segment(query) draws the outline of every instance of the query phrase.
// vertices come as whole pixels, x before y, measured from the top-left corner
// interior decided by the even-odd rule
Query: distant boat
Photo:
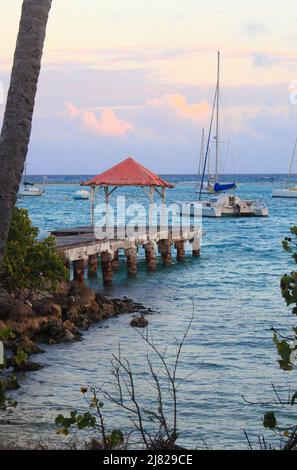
[[[24,185],[23,189],[20,190],[18,194],[19,197],[39,197],[43,195],[43,190],[39,188],[33,184],[28,183],[24,183]]]
[[[273,197],[282,198],[297,198],[297,187],[290,188],[289,186],[291,177],[292,177],[293,167],[296,155],[297,147],[297,138],[296,140],[291,161],[290,166],[289,172],[285,188],[281,189],[277,189],[273,190],[272,195]]]
[[[225,195],[206,201],[202,202],[202,213],[203,217],[215,217],[213,218],[222,217],[268,217],[269,213],[268,209],[265,205],[253,200],[244,200],[234,195]]]
[[[24,181],[22,189],[19,191],[18,196],[21,197],[39,197],[43,195],[44,191],[45,190],[38,188],[35,184],[28,181],[27,178],[27,171],[26,162],[25,164]]]
[[[78,200],[89,200],[90,198],[90,193],[88,191],[84,190],[80,190],[73,194],[73,199]]]
[[[202,217],[209,218],[234,217],[268,217],[269,213],[268,208],[263,204],[257,201],[249,200],[244,200],[234,195],[223,195],[214,197],[206,201],[201,201]],[[185,216],[195,217],[195,207],[199,203],[196,201],[186,203],[180,202],[180,206],[179,215]],[[187,208],[187,214],[183,213],[185,205]]]

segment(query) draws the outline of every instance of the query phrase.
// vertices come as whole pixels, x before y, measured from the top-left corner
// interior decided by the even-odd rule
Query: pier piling
[[[118,250],[114,252],[114,257],[112,261],[112,267],[114,271],[118,271],[120,269],[119,252]]]
[[[124,251],[127,258],[127,267],[128,275],[131,276],[136,276],[137,274],[137,248],[130,248]]]
[[[172,265],[172,256],[171,249],[172,241],[168,239],[164,240],[161,240],[159,243],[159,250],[160,250],[164,266],[168,267]]]
[[[175,247],[177,251],[177,261],[180,262],[184,262],[185,260],[186,253],[185,250],[185,245],[184,241],[179,241],[175,242]]]
[[[103,284],[107,286],[112,284],[113,276],[113,268],[112,266],[113,254],[109,252],[101,252],[101,262],[102,268]]]
[[[88,276],[91,278],[96,278],[98,274],[98,256],[96,255],[91,255],[90,257],[89,255],[88,270]]]
[[[148,270],[152,272],[156,270],[158,262],[157,260],[155,243],[151,242],[148,243],[144,245],[146,260]]]
[[[193,249],[192,253],[194,258],[196,258],[200,257],[201,251],[200,253],[200,249]]]
[[[85,271],[86,267],[86,260],[84,259],[80,259],[73,262],[74,280],[76,282],[79,284],[84,284]]]

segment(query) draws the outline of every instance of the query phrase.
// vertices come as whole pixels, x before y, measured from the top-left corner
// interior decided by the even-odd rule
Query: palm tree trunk
[[[15,205],[27,154],[31,131],[33,114],[38,81],[41,67],[41,62],[48,18],[52,0],[23,0],[22,11],[9,89],[0,140],[0,266],[3,259],[7,237],[11,221],[12,212]]]

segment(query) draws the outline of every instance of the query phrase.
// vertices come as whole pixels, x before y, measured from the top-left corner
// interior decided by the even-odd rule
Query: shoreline
[[[145,316],[153,313],[152,309],[146,309],[144,305],[126,297],[120,298],[109,298],[86,286],[82,286],[72,282],[63,282],[58,292],[34,292],[29,295],[26,291],[20,295],[11,294],[0,288],[0,333],[6,330],[7,338],[1,338],[6,352],[6,368],[0,372],[0,391],[7,392],[21,388],[18,381],[19,377],[15,374],[37,371],[45,367],[31,360],[32,356],[42,353],[42,344],[53,345],[80,341],[83,335],[92,325],[100,323],[109,318],[127,314],[135,314],[130,323],[131,327],[144,328],[149,324]]]

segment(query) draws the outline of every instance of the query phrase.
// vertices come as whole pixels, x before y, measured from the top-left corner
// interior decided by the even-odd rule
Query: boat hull
[[[203,201],[201,204],[202,211],[201,216],[207,218],[235,217],[269,217],[269,212],[267,207],[261,203],[247,200],[243,200],[235,196],[226,196],[207,201]],[[184,205],[192,207],[194,204],[193,202],[189,202]],[[193,214],[193,211],[191,210],[188,215]],[[183,215],[181,210],[179,215]]]
[[[42,191],[28,191],[24,190],[24,191],[19,192],[18,196],[21,197],[39,197],[43,195]]]
[[[274,190],[272,194],[273,197],[278,198],[297,198],[297,190],[291,189],[281,189],[277,190]]]
[[[73,196],[73,199],[78,200],[89,200],[90,198],[90,193],[87,191],[80,191],[76,192]]]

